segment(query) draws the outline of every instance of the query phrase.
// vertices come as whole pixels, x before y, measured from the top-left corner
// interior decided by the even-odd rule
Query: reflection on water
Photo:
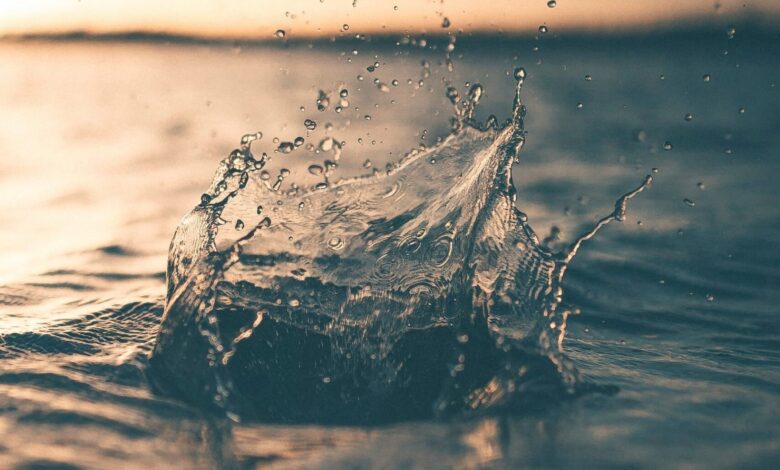
[[[62,461],[89,468],[118,464],[128,468],[155,467],[165,462],[196,467],[241,462],[251,465],[431,467],[492,465],[501,467],[654,466],[661,448],[670,466],[764,466],[780,445],[775,434],[780,388],[777,306],[779,224],[775,206],[778,143],[776,41],[746,33],[731,40],[724,35],[637,41],[631,39],[460,44],[451,81],[462,91],[466,81],[478,81],[486,88],[476,117],[509,116],[514,67],[527,66],[528,142],[514,174],[519,204],[540,236],[558,226],[562,245],[610,210],[616,197],[658,167],[653,190],[635,200],[625,222],[592,240],[568,269],[564,302],[583,311],[569,320],[565,350],[587,378],[621,387],[617,396],[591,396],[540,415],[350,428],[236,424],[150,392],[146,361],[163,310],[166,249],[180,216],[196,203],[214,167],[242,133],[263,130],[263,142],[290,141],[306,134],[306,118],[346,143],[337,170],[346,177],[381,168],[421,141],[430,146],[447,131],[450,103],[442,93],[440,51],[373,45],[313,47],[279,49],[123,44],[5,44],[0,47],[0,156],[1,278],[0,421],[0,466]],[[319,89],[333,96],[341,88],[349,89],[347,111],[316,111]],[[295,151],[283,162],[294,176],[317,178]],[[380,55],[380,68],[368,73],[374,54]],[[389,85],[387,94],[373,79]]]

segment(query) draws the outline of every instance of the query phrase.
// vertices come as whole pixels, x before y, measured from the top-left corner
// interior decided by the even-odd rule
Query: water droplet
[[[348,31],[349,29],[349,25],[345,23],[345,24],[342,25],[342,31]]]
[[[295,146],[292,142],[289,142],[285,141],[280,143],[277,149],[280,153],[288,154],[294,150]]]
[[[526,70],[522,67],[519,67],[514,69],[513,75],[516,81],[520,82],[525,80],[527,74]]]
[[[548,8],[554,8],[558,5],[557,4],[556,0],[549,0],[547,3]]]
[[[671,151],[673,148],[673,146],[671,142],[667,141],[663,144],[663,149],[666,151]]]
[[[705,190],[706,188],[705,184],[702,182],[698,182],[697,184],[697,188],[701,190]]]
[[[684,198],[686,199],[683,199],[683,202],[690,207],[694,207],[695,206],[695,202],[692,200],[688,198]]]
[[[451,24],[449,19],[446,17],[445,17],[442,22],[442,25],[441,23],[442,28],[449,28]]]
[[[286,32],[284,31],[285,30],[279,29],[275,32],[275,36],[278,38],[283,38],[286,36]]]
[[[242,230],[244,227],[245,226],[243,221],[241,219],[237,219],[235,225],[235,229],[238,230]]]
[[[256,213],[259,215],[262,214],[263,210],[263,206],[262,205],[258,205],[256,209]]]
[[[544,25],[540,25],[538,29],[538,31],[542,34],[544,34],[548,32],[548,28]]]
[[[299,299],[295,298],[290,298],[288,302],[288,304],[292,307],[297,307],[301,305],[301,301]]]
[[[736,33],[736,28],[733,26],[729,26],[727,29],[727,35],[728,39],[733,39]]]
[[[714,295],[708,293],[707,295],[706,293],[705,300],[708,302],[713,302],[715,299]]]
[[[472,86],[469,91],[469,99],[473,104],[477,104],[481,99],[483,92],[483,87],[477,83]]]
[[[364,116],[364,119],[367,120],[371,120],[371,116],[367,114],[367,115]]]
[[[685,120],[689,122],[693,120],[693,115],[691,113],[687,113],[684,118]]]
[[[710,82],[711,80],[711,75],[709,74],[704,74],[702,78],[704,82]]]
[[[459,94],[456,88],[449,86],[446,91],[446,95],[449,100],[453,105],[457,104],[459,98]]]
[[[310,119],[306,119],[304,122],[304,127],[309,130],[315,130],[317,125],[316,122]]]
[[[746,110],[746,108],[742,107],[740,107],[738,111],[740,115],[741,114],[745,114]]]
[[[299,136],[300,137],[295,138],[294,143],[295,147],[299,147],[304,144],[305,141],[304,138]]]
[[[586,81],[592,81],[592,76],[588,74],[586,74],[584,78],[585,78]]]
[[[578,110],[579,109],[582,109],[584,105],[583,104],[582,102],[578,102],[576,106]]]
[[[334,139],[329,137],[325,138],[321,141],[319,145],[319,149],[324,152],[329,152],[334,146]]]
[[[317,164],[313,164],[308,167],[309,174],[310,173],[314,175],[321,175],[324,171],[323,167]]]
[[[258,131],[258,132],[250,134],[246,134],[242,136],[240,143],[242,147],[247,148],[252,142],[256,140],[260,140],[263,136],[263,133]]]
[[[328,246],[333,249],[339,249],[343,247],[343,242],[341,238],[337,237],[333,237],[328,240]]]

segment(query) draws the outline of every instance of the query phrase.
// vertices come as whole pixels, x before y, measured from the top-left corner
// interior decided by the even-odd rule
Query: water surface
[[[364,160],[382,170],[422,141],[431,146],[448,131],[451,106],[442,91],[442,52],[407,48],[397,57],[392,46],[353,45],[278,48],[148,44],[34,43],[1,45],[4,67],[0,75],[0,195],[4,230],[0,232],[0,301],[2,305],[0,463],[8,467],[53,463],[84,467],[237,466],[530,467],[766,467],[778,454],[779,371],[778,268],[777,153],[777,40],[773,35],[725,34],[654,39],[560,40],[460,44],[451,81],[465,94],[465,81],[485,86],[476,119],[511,115],[515,66],[526,67],[527,142],[513,174],[519,206],[541,238],[559,226],[562,246],[612,210],[615,199],[650,173],[656,177],[652,189],[633,200],[626,219],[585,243],[566,274],[563,303],[582,312],[568,319],[564,352],[586,379],[619,387],[616,395],[592,394],[539,413],[403,422],[376,427],[235,423],[221,414],[151,390],[147,364],[164,308],[167,247],[180,218],[200,201],[217,165],[247,132],[264,131],[263,144],[305,135],[304,119],[335,123],[331,133],[346,141],[338,171],[346,176],[371,173]],[[319,90],[337,90],[341,84],[350,90],[350,115],[316,111]],[[296,175],[307,175],[311,161],[294,151],[284,163]],[[365,70],[379,53],[381,65],[373,74]],[[372,83],[374,76],[390,86],[387,94]],[[426,77],[420,61],[429,60],[431,77]]]

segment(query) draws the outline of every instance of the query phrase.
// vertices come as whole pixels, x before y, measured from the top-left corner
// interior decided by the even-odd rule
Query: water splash
[[[211,187],[177,229],[169,250],[167,307],[151,360],[160,387],[199,403],[215,405],[235,418],[341,422],[387,421],[483,410],[532,408],[576,395],[583,388],[576,371],[561,351],[568,311],[559,308],[564,272],[581,245],[611,220],[623,220],[627,201],[643,190],[651,180],[619,199],[614,212],[560,254],[546,249],[515,205],[516,193],[511,174],[526,138],[521,91],[527,72],[519,67],[512,117],[501,125],[492,115],[484,125],[475,121],[474,112],[484,90],[476,83],[462,101],[454,87],[446,92],[455,109],[451,133],[433,148],[414,150],[397,163],[374,175],[332,182],[328,165],[311,165],[308,170],[326,178],[311,188],[280,191],[285,169],[272,185],[266,169],[270,156],[254,157],[250,144],[262,135],[242,138],[242,146],[221,162]],[[338,154],[341,148],[330,139],[328,149]]]

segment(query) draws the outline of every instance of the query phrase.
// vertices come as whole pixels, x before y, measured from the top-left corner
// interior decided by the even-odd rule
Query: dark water
[[[454,73],[447,72],[442,50],[365,44],[285,48],[67,43],[7,44],[0,48],[4,61],[0,140],[4,226],[1,301],[3,305],[0,392],[1,465],[13,468],[59,464],[80,467],[334,467],[426,468],[439,467],[767,467],[778,454],[779,352],[777,169],[778,42],[776,36],[745,32],[730,39],[724,34],[665,37],[458,43]],[[511,174],[518,192],[516,204],[541,239],[557,225],[561,239],[549,243],[557,251],[613,210],[614,200],[652,173],[653,188],[632,199],[625,222],[612,225],[584,244],[564,277],[562,309],[581,312],[568,317],[563,352],[585,381],[619,388],[616,394],[592,393],[572,400],[552,396],[521,408],[376,425],[270,424],[228,419],[224,412],[165,389],[148,364],[164,309],[166,250],[179,218],[199,202],[216,165],[247,131],[262,130],[264,137],[251,147],[256,156],[300,135],[307,137],[303,119],[317,120],[317,136],[333,135],[346,142],[339,161],[338,175],[360,175],[394,162],[422,140],[429,146],[447,133],[452,112],[440,78],[447,77],[466,96],[465,81],[481,83],[485,90],[475,118],[511,116],[515,67],[523,65],[529,74],[524,89],[527,141]],[[272,184],[282,164],[291,170],[289,181],[320,181],[306,169],[323,158],[309,157],[304,146],[286,156],[275,155],[269,165]],[[351,109],[316,111],[319,88],[327,92],[347,87]],[[427,205],[448,190],[442,169],[442,187],[412,189]],[[205,373],[194,358],[191,371],[179,360],[176,382]],[[380,68],[368,73],[374,54],[379,54]],[[388,94],[372,82],[374,76],[387,85]],[[473,200],[446,199],[471,208]],[[324,251],[334,237],[321,234]],[[456,168],[440,158],[438,168]]]

